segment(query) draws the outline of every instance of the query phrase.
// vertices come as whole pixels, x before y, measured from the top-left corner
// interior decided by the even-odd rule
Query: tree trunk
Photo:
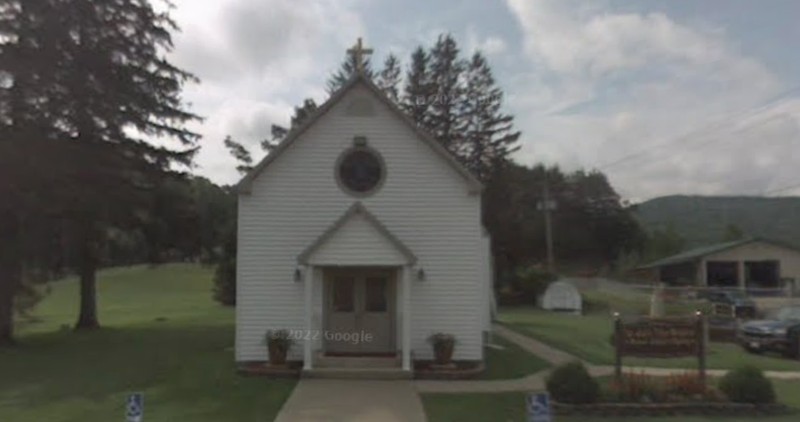
[[[15,295],[19,287],[22,269],[20,251],[20,234],[17,216],[12,212],[0,212],[0,237],[2,237],[0,247],[0,346],[12,345],[14,341],[14,314],[13,305]]]
[[[91,221],[84,221],[80,226],[81,233],[79,237],[80,243],[79,247],[80,249],[78,266],[79,270],[80,284],[80,312],[75,328],[77,330],[94,329],[99,328],[97,313],[96,282],[96,277],[97,261],[95,251],[94,227]]]
[[[14,294],[8,279],[0,281],[0,347],[7,346],[14,343],[14,338],[13,333],[14,329],[13,308],[13,302]],[[7,271],[2,271],[0,277],[6,277],[9,275]]]

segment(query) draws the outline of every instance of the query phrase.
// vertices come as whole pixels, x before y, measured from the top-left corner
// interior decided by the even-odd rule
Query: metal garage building
[[[763,289],[780,289],[795,285],[795,280],[800,280],[800,250],[782,243],[765,239],[751,238],[742,240],[711,245],[683,252],[651,263],[640,268],[655,271],[655,275],[659,281],[672,285],[691,285],[703,287],[738,288],[756,291]]]

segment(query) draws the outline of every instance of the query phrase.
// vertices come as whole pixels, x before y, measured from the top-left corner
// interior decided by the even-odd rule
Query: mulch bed
[[[442,380],[455,380],[474,379],[484,371],[485,367],[482,362],[466,361],[459,361],[447,366],[437,366],[431,361],[416,361],[414,364],[414,379]],[[237,372],[242,375],[249,376],[255,376],[271,378],[299,378],[302,371],[302,361],[290,361],[284,366],[274,366],[270,365],[266,362],[249,362],[241,364],[237,367]]]
[[[620,417],[629,416],[739,416],[754,417],[789,414],[791,410],[783,404],[759,405],[724,402],[687,402],[683,403],[607,403],[574,405],[559,403],[552,403],[553,409],[556,414],[566,416]]]
[[[248,376],[261,376],[271,378],[299,378],[302,368],[302,361],[289,361],[286,365],[276,366],[271,365],[266,362],[249,362],[241,364],[237,367],[237,373]]]
[[[455,361],[450,365],[444,367],[436,365],[431,361],[414,361],[414,379],[439,380],[458,380],[473,379],[479,376],[485,369],[483,362],[469,361]]]

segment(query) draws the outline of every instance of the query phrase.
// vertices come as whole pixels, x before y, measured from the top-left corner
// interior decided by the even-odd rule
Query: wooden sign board
[[[628,321],[616,318],[615,322],[614,341],[616,355],[615,364],[615,374],[620,379],[622,374],[622,356],[658,358],[674,358],[690,356],[696,356],[698,360],[698,365],[701,378],[705,384],[706,351],[705,318],[700,315],[696,317],[682,318],[655,318],[643,317]]]
[[[667,358],[689,356],[697,356],[702,338],[702,331],[699,331],[698,323],[693,319],[678,319],[648,318],[628,323],[621,323],[621,353],[626,356],[647,357],[660,357]]]

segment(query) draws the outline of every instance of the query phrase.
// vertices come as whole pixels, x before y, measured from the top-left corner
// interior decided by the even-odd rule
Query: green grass
[[[525,411],[525,393],[514,393],[433,394],[423,394],[421,398],[430,422],[445,422],[522,421],[527,421]],[[779,401],[796,408],[800,408],[800,382],[794,381],[773,381],[777,392]],[[616,418],[612,420],[630,422],[638,421],[655,422],[708,422],[715,421],[738,422],[751,422],[753,418],[735,418],[675,417],[649,418]],[[612,419],[606,418],[557,417],[556,422],[606,422]],[[799,420],[800,416],[796,414],[774,417],[761,417],[757,419],[772,422],[793,422]]]
[[[149,422],[182,420],[201,421],[271,421],[294,387],[295,381],[245,378],[235,374],[233,350],[233,310],[219,306],[211,300],[211,271],[194,265],[172,264],[153,269],[143,266],[102,271],[98,282],[99,311],[102,329],[92,332],[74,332],[69,329],[77,316],[77,285],[74,279],[55,282],[51,293],[35,311],[40,322],[19,324],[19,346],[0,351],[0,421],[16,421],[81,422],[123,420],[125,396],[139,390],[145,394],[145,420]]]
[[[645,315],[649,313],[651,297],[649,293],[645,293],[640,291],[623,291],[619,290],[609,291],[599,290],[590,290],[581,292],[584,303],[584,311],[588,314],[599,314],[610,315],[614,312],[618,312],[623,315]],[[707,313],[711,311],[711,305],[706,301],[692,301],[679,303],[675,302],[667,301],[664,306],[666,314],[671,315],[691,315],[698,310]]]
[[[515,344],[499,336],[494,336],[492,340],[493,344],[504,347],[502,349],[498,349],[491,347],[487,347],[486,366],[486,370],[481,374],[480,379],[489,380],[521,378],[548,368],[549,364],[536,356],[531,354]]]
[[[499,320],[514,330],[544,342],[594,364],[609,365],[614,364],[614,352],[610,339],[613,329],[613,319],[610,314],[596,312],[581,316],[556,314],[531,308],[507,308],[500,311]],[[754,365],[764,370],[780,370],[800,371],[800,362],[783,358],[776,355],[755,355],[744,352],[739,346],[728,343],[710,343],[708,355],[708,367],[712,369],[729,369],[748,364]],[[659,359],[626,358],[622,361],[625,365],[676,368],[697,368],[697,359],[688,358]]]

